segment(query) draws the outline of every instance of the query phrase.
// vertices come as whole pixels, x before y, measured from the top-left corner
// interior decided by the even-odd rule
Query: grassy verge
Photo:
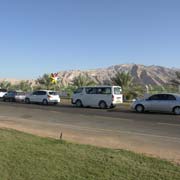
[[[93,179],[104,180],[142,180],[180,180],[180,167],[165,161],[153,158],[147,157],[127,151],[121,150],[114,150],[103,148],[99,148],[86,145],[79,145],[47,138],[43,138],[11,130],[0,129],[0,180],[30,180],[28,179],[36,180],[57,179],[64,180],[79,180],[83,179],[95,180]]]

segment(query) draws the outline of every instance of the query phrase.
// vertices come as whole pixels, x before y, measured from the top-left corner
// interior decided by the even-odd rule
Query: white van
[[[87,106],[94,107],[98,107],[102,109],[107,108],[115,107],[115,105],[120,104],[124,101],[123,100],[122,90],[120,86],[96,86],[94,87],[81,87],[76,90],[73,95],[71,100],[72,104],[74,104],[78,107],[89,107]]]

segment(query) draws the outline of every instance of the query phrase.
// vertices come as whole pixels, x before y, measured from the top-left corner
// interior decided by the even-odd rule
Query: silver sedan
[[[154,111],[165,112],[169,112],[173,113],[177,115],[180,115],[180,94],[167,93],[165,94],[155,94],[149,97],[149,98],[137,100],[132,103],[131,108],[137,112],[141,113],[147,111]]]

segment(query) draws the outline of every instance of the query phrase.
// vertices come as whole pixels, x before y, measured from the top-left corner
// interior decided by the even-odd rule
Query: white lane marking
[[[176,124],[168,123],[158,123],[156,124],[162,125],[175,126],[179,127],[178,126],[180,127],[180,124]]]

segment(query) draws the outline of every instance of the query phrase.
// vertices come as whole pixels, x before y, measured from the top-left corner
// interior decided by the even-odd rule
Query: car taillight
[[[52,96],[48,95],[48,98],[52,98]]]
[[[114,95],[112,95],[112,101],[114,101]]]

